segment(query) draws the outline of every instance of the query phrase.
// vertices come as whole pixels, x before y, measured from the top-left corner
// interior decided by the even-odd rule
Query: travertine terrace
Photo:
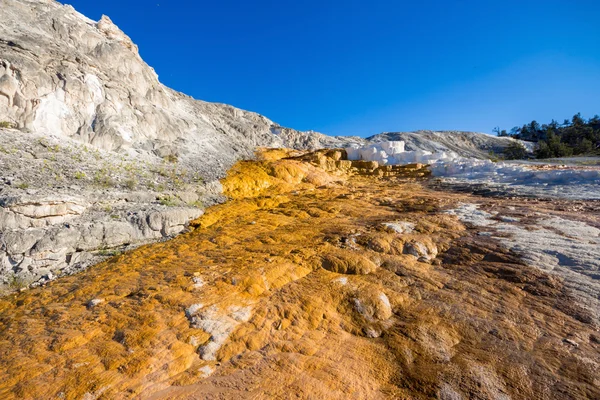
[[[193,224],[194,230],[168,242],[145,246],[112,259],[78,275],[53,281],[46,286],[6,297],[0,301],[0,398],[103,398],[311,398],[315,399],[380,398],[511,398],[516,399],[599,398],[600,337],[592,314],[579,302],[560,276],[529,265],[472,221],[462,223],[457,215],[465,204],[477,204],[477,209],[497,212],[496,220],[543,214],[581,220],[577,212],[557,202],[513,201],[509,208],[502,201],[427,189],[427,170],[421,165],[381,168],[375,163],[346,161],[341,150],[306,154],[282,150],[263,151],[259,161],[238,163],[222,183],[231,201],[211,208]],[[588,223],[598,225],[598,208],[587,208]]]

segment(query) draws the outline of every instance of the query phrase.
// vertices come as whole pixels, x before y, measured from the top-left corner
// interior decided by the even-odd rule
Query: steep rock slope
[[[263,116],[226,105],[202,102],[168,88],[159,82],[157,74],[141,59],[136,44],[105,16],[95,23],[70,7],[51,0],[3,0],[0,14],[0,121],[7,121],[20,128],[70,137],[106,150],[179,158],[200,162],[207,177],[212,178],[224,172],[237,158],[250,156],[257,146],[280,147],[321,147],[336,140],[314,132],[304,133],[282,128]]]
[[[237,159],[252,157],[257,147],[286,147],[300,149],[339,147],[391,139],[407,140],[407,148],[448,148],[466,156],[486,157],[488,148],[496,150],[506,142],[486,135],[458,132],[451,135],[429,132],[378,135],[367,140],[354,137],[331,137],[315,132],[302,132],[282,127],[263,116],[226,105],[199,101],[161,85],[153,69],[141,59],[136,44],[105,16],[96,23],[70,7],[51,0],[2,0],[0,11],[0,127],[0,289],[8,285],[19,287],[34,282],[45,282],[55,276],[78,270],[121,248],[169,237],[184,230],[188,219],[201,215],[203,207],[219,201],[219,180]],[[4,124],[18,129],[3,129]]]
[[[219,201],[222,196],[219,182],[199,182],[197,174],[181,164],[150,159],[146,160],[102,150],[62,137],[24,132],[12,129],[0,129],[0,292],[7,285],[16,289],[34,282],[43,283],[57,276],[77,271],[125,248],[146,242],[170,237],[184,230],[189,219],[201,216],[204,207]]]
[[[426,131],[378,134],[365,140],[355,137],[331,137],[315,132],[301,132],[280,126],[261,115],[226,105],[200,101],[170,89],[159,82],[157,74],[140,57],[137,46],[105,15],[96,23],[68,6],[51,0],[4,0],[0,13],[2,24],[0,28],[0,120],[40,133],[48,132],[77,139],[103,149],[163,157],[176,157],[202,164],[202,172],[210,179],[222,174],[237,158],[250,156],[257,146],[311,149],[342,146],[352,143],[378,142],[388,140],[405,140],[408,150],[452,150],[464,156],[486,158],[490,150],[499,153],[510,143],[509,139],[469,132],[438,132]]]

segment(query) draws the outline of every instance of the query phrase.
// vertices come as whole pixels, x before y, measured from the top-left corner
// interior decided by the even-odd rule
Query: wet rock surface
[[[526,264],[535,267],[561,279],[569,288],[573,296],[578,298],[578,304],[589,311],[589,315],[596,323],[600,322],[600,302],[598,298],[600,291],[600,283],[598,279],[600,268],[600,234],[598,214],[584,217],[575,213],[549,212],[541,212],[532,207],[528,209],[516,209],[513,205],[509,208],[489,205],[461,204],[458,208],[446,211],[468,224],[482,229],[478,234],[496,240],[512,252],[519,255]]]
[[[498,234],[487,235],[494,225],[519,224],[526,229],[531,218],[547,222],[560,206],[546,202],[513,202],[425,189],[420,167],[406,167],[395,176],[379,176],[361,165],[336,170],[320,165],[336,158],[325,152],[288,158],[280,151],[264,154],[263,161],[238,163],[222,184],[231,201],[212,207],[191,225],[196,229],[167,242],[141,247],[74,276],[59,279],[43,287],[0,299],[0,393],[3,398],[91,397],[122,398],[273,398],[294,396],[300,398],[510,398],[514,399],[597,398],[600,394],[599,370],[600,340],[591,311],[563,275],[534,266]],[[560,211],[561,219],[597,226],[599,214]],[[359,275],[325,268],[324,258],[334,256],[335,265],[370,265]],[[408,243],[420,243],[429,250],[430,260],[403,252]],[[410,222],[412,231],[400,232],[384,224],[396,221]],[[455,210],[462,208],[479,216],[469,222],[461,222]],[[493,224],[479,226],[472,222],[492,218]]]

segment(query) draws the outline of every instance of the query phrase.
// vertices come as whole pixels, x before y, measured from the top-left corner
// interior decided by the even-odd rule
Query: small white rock
[[[341,277],[336,279],[335,278],[334,282],[338,283],[343,286],[347,285],[348,281],[348,278],[346,277]]]
[[[200,303],[192,304],[192,305],[186,309],[186,314],[189,318],[190,317],[196,314],[199,310],[203,308],[203,304]]]
[[[199,288],[203,286],[205,284],[202,278],[198,276],[194,276],[192,279],[195,288]]]
[[[207,365],[202,367],[197,371],[199,371],[203,379],[213,374],[215,370],[210,366]]]
[[[396,221],[394,222],[382,223],[382,225],[400,234],[408,234],[413,232],[416,224],[404,221]]]
[[[96,298],[91,300],[90,300],[87,305],[88,308],[90,309],[104,302],[104,299]]]

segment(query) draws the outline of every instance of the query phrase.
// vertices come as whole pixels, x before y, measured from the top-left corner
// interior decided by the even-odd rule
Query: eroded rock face
[[[301,132],[282,127],[263,116],[226,105],[201,102],[161,85],[156,73],[139,56],[137,45],[105,15],[98,21],[90,20],[67,5],[45,0],[4,0],[0,12],[0,118],[0,129],[0,230],[3,240],[0,281],[37,279],[52,270],[53,274],[97,260],[88,253],[169,237],[182,230],[182,216],[197,217],[199,208],[221,200],[218,180],[239,158],[252,158],[257,147],[288,147],[298,149],[341,147],[365,143],[364,139],[331,137],[314,132]],[[315,162],[329,172],[358,170],[365,175],[395,176],[405,170],[372,162],[352,163],[342,150],[330,155],[318,154]],[[300,180],[325,183],[323,174],[313,171],[288,177],[285,182],[292,185]],[[156,202],[184,207],[185,211],[162,210]],[[485,135],[475,135],[471,141],[486,142]],[[2,128],[7,124],[17,129]]]
[[[0,233],[0,289],[15,285],[17,281],[19,286],[43,284],[59,276],[77,272],[88,266],[130,247],[156,240],[172,237],[185,229],[189,221],[202,215],[203,210],[197,208],[181,207],[166,207],[158,205],[131,205],[136,211],[130,211],[126,208],[112,209],[108,219],[95,207],[79,199],[68,197],[34,198],[26,196],[22,198],[12,197],[0,211],[0,220],[4,227]]]
[[[0,120],[13,123],[16,127],[73,138],[103,149],[131,153],[147,153],[162,157],[177,157],[203,163],[206,177],[214,179],[215,175],[222,174],[238,157],[250,157],[257,146],[311,148],[342,143],[337,139],[312,132],[303,133],[281,127],[261,115],[221,104],[206,103],[174,91],[161,84],[156,73],[139,56],[137,46],[106,16],[95,22],[78,13],[70,6],[51,1],[29,0],[5,0],[0,11]]]
[[[199,101],[162,85],[153,69],[140,58],[136,44],[105,15],[97,22],[80,14],[71,7],[54,1],[32,0],[5,0],[0,11],[0,18],[3,22],[0,28],[0,121],[9,122],[19,128],[69,137],[107,150],[154,155],[160,157],[174,157],[202,164],[205,180],[212,180],[221,175],[240,157],[251,157],[257,146],[308,149],[327,147],[346,147],[352,144],[360,145],[388,140],[406,140],[408,148],[415,150],[455,151],[461,155],[486,158],[490,150],[500,152],[511,140],[477,133],[461,132],[429,132],[382,134],[366,140],[355,137],[331,137],[315,132],[302,132],[282,127],[263,116],[226,105]]]
[[[53,1],[4,0],[0,9],[0,117],[21,129],[0,129],[1,196],[0,273],[13,275],[17,285],[25,278],[48,285],[0,298],[0,392],[6,398],[201,397],[210,392],[229,398],[269,397],[360,398],[600,398],[598,333],[588,304],[581,304],[595,292],[598,212],[579,224],[574,214],[539,219],[540,234],[565,248],[555,259],[533,246],[523,247],[526,228],[503,228],[534,212],[549,213],[548,209],[522,205],[522,215],[505,215],[504,225],[493,221],[489,208],[462,220],[443,211],[476,202],[467,195],[435,192],[421,187],[419,181],[428,175],[423,165],[383,166],[373,161],[349,162],[339,150],[304,154],[284,151],[264,153],[260,162],[239,162],[221,186],[216,181],[237,158],[251,156],[256,146],[316,147],[341,144],[340,140],[279,127],[262,116],[223,105],[196,101],[162,86],[152,70],[139,57],[135,44],[106,17],[96,23]],[[145,246],[78,274],[50,282],[57,274],[66,274],[112,253],[114,248],[167,238],[184,230],[187,221],[204,213],[195,203],[209,198],[211,205],[222,188],[234,201],[214,207],[192,224],[196,229],[169,242]],[[482,155],[489,151],[485,137],[457,133],[426,144],[463,137],[473,152]],[[555,274],[526,262],[550,260],[569,273]],[[581,249],[585,257],[573,255],[573,249]],[[571,220],[569,233],[560,231]]]
[[[129,248],[153,241],[169,238],[183,231],[190,220],[201,215],[205,206],[221,201],[221,185],[217,182],[203,182],[189,165],[161,160],[155,157],[128,156],[98,149],[70,139],[25,132],[12,129],[0,129],[0,292],[20,289],[32,284],[41,284],[65,274],[70,274]]]

